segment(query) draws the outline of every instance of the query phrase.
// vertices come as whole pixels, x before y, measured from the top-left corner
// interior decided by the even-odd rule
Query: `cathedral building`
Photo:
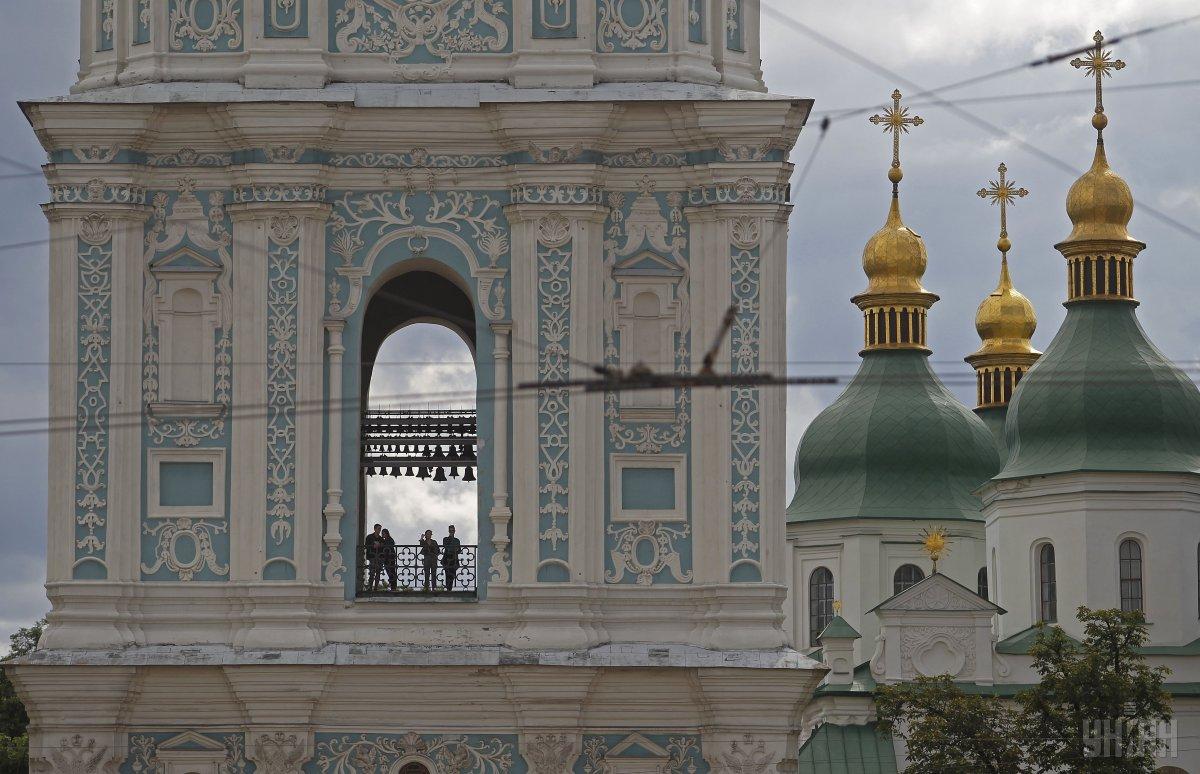
[[[1000,205],[1000,282],[978,311],[977,408],[963,406],[929,368],[928,329],[936,295],[923,286],[927,246],[901,217],[900,136],[921,123],[899,101],[871,120],[893,134],[886,221],[863,250],[862,365],[839,398],[811,424],[795,456],[796,492],[788,507],[784,392],[761,377],[784,369],[790,151],[809,115],[811,100],[768,94],[759,67],[759,0],[83,0],[80,75],[70,93],[21,105],[49,158],[51,416],[46,630],[37,650],[7,669],[29,712],[33,768],[58,774],[755,774],[898,770],[906,751],[876,728],[873,688],[926,673],[1008,696],[1034,680],[1027,649],[1041,620],[1080,636],[1075,606],[1140,608],[1151,621],[1151,659],[1169,666],[1180,740],[1200,736],[1200,546],[1200,391],[1148,341],[1135,316],[1131,191],[1106,162],[1098,88],[1096,162],[1068,193],[1068,317],[1042,357],[1031,345],[1037,316],[1010,279],[1007,208],[1024,194],[1005,175],[979,193]],[[384,340],[416,323],[437,323],[460,337],[474,359],[476,410],[372,407],[367,400]],[[418,543],[377,534],[368,481],[381,476],[475,483],[474,525]],[[1174,771],[1200,773],[1200,755],[1185,746],[1163,756]],[[1088,66],[1101,76],[1108,61],[1099,41]],[[651,374],[652,389],[621,389]]]
[[[826,670],[791,647],[784,612],[789,561],[783,524],[772,508],[786,496],[783,391],[735,384],[721,389],[583,390],[562,383],[644,364],[663,375],[694,374],[732,305],[716,371],[751,375],[783,363],[789,155],[812,101],[766,94],[759,67],[759,4],[746,0],[82,0],[82,65],[71,94],[22,105],[48,155],[52,414],[65,420],[52,434],[47,591],[53,606],[39,650],[12,672],[31,717],[31,757],[52,772],[504,774],[582,772],[778,771],[796,758],[796,716]],[[366,395],[382,340],[418,320],[452,329],[474,354],[478,411],[367,411]],[[477,544],[383,545],[373,535],[367,477],[477,480]]]
[[[1103,135],[1108,124],[1099,79],[1125,64],[1111,58],[1097,32],[1093,51],[1071,63],[1097,79],[1094,162],[1066,193],[1069,237],[1055,246],[1067,260],[1066,318],[1043,355],[1031,346],[1037,322],[1031,303],[1014,288],[1008,265],[1007,207],[1028,193],[1007,179],[1007,167],[979,194],[1000,206],[1000,284],[979,306],[975,325],[983,345],[966,359],[977,373],[977,407],[972,414],[943,388],[925,363],[924,312],[934,298],[919,284],[926,262],[924,244],[899,218],[899,145],[894,146],[892,206],[886,223],[863,251],[869,289],[852,300],[865,314],[864,363],[843,394],[809,425],[796,456],[796,494],[786,513],[793,556],[791,618],[794,643],[831,669],[801,716],[799,771],[897,771],[907,760],[902,744],[879,734],[871,697],[877,685],[947,674],[966,690],[1010,697],[1039,680],[1029,653],[1041,623],[1057,624],[1078,641],[1085,633],[1074,612],[1080,607],[1144,612],[1149,625],[1149,644],[1142,649],[1151,665],[1167,666],[1175,723],[1161,732],[1160,773],[1200,772],[1200,588],[1200,389],[1150,342],[1137,320],[1133,261],[1146,246],[1127,232],[1135,203],[1129,187],[1109,166]],[[899,135],[920,120],[900,107],[897,93],[893,109],[874,119]]]

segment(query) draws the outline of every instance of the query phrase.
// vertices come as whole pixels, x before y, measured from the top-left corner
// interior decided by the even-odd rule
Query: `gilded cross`
[[[925,122],[920,116],[909,116],[907,107],[901,107],[900,102],[902,96],[900,90],[895,90],[892,94],[893,106],[884,110],[882,114],[873,115],[868,120],[877,126],[882,125],[884,131],[892,134],[893,146],[892,169],[896,171],[888,176],[892,179],[894,192],[902,175],[900,171],[900,135],[908,132],[910,126],[919,126]]]
[[[1086,57],[1077,57],[1070,62],[1071,66],[1084,70],[1085,77],[1095,77],[1096,98],[1095,113],[1098,117],[1104,115],[1102,83],[1105,77],[1111,77],[1111,70],[1121,70],[1126,66],[1125,61],[1118,59],[1112,59],[1112,53],[1103,49],[1104,36],[1097,30],[1093,37],[1095,45]],[[1093,124],[1098,131],[1102,131],[1107,122],[1105,118],[1093,118]]]
[[[993,205],[999,204],[1001,226],[998,246],[1002,253],[1007,253],[1009,246],[1007,231],[1007,205],[1016,203],[1016,198],[1023,198],[1029,194],[1028,190],[1023,187],[1019,188],[1006,177],[1007,169],[1005,164],[1001,163],[998,168],[999,176],[998,180],[989,181],[989,186],[978,190],[977,195],[982,198],[989,199]]]

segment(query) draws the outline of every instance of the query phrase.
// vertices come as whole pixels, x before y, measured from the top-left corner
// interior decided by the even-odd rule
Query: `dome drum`
[[[1061,242],[1055,247],[1066,257],[1068,266],[1067,302],[1084,300],[1109,301],[1134,301],[1134,259],[1146,245],[1133,240],[1089,240],[1082,242]]]

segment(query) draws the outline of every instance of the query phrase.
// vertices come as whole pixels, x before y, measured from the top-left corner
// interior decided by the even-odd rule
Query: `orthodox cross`
[[[908,116],[908,107],[901,107],[900,102],[902,96],[900,90],[895,90],[892,94],[893,106],[884,110],[882,114],[873,115],[868,120],[877,126],[881,125],[884,131],[892,134],[893,148],[893,158],[889,178],[893,184],[893,194],[898,193],[898,184],[903,176],[900,166],[900,135],[908,132],[910,126],[919,126],[925,122],[920,116]]]
[[[1125,61],[1118,59],[1112,59],[1112,53],[1103,49],[1104,36],[1098,30],[1093,37],[1095,46],[1086,57],[1077,57],[1071,60],[1069,64],[1077,69],[1083,69],[1086,77],[1094,77],[1096,94],[1095,114],[1092,120],[1093,126],[1098,130],[1098,136],[1102,137],[1102,132],[1107,123],[1107,119],[1104,113],[1102,85],[1104,77],[1111,77],[1111,70],[1121,70],[1126,66]]]
[[[1011,246],[1007,233],[1007,205],[1016,203],[1016,198],[1023,198],[1029,194],[1028,190],[1022,187],[1018,189],[1014,183],[1006,178],[1007,168],[1005,164],[1001,163],[998,168],[999,176],[998,180],[989,181],[989,187],[982,188],[976,193],[979,197],[991,200],[992,205],[998,204],[1000,209],[1000,238],[997,245],[1001,252],[1005,255]]]

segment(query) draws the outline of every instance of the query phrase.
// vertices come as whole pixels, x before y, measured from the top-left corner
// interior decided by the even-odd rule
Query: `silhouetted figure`
[[[419,543],[423,572],[423,591],[428,592],[436,588],[436,570],[439,553],[439,546],[431,530],[426,530]]]
[[[389,530],[383,529],[381,534],[382,550],[382,565],[387,574],[391,591],[397,591],[397,571],[398,555],[395,541],[391,536]]]
[[[364,543],[365,555],[369,570],[369,574],[367,586],[367,591],[376,591],[379,583],[384,560],[382,531],[382,525],[377,523],[374,527],[372,533],[366,536]]]
[[[444,569],[445,587],[448,592],[453,590],[460,561],[460,555],[462,550],[461,543],[455,536],[455,527],[451,524],[448,528],[448,536],[442,540],[442,565]]]

